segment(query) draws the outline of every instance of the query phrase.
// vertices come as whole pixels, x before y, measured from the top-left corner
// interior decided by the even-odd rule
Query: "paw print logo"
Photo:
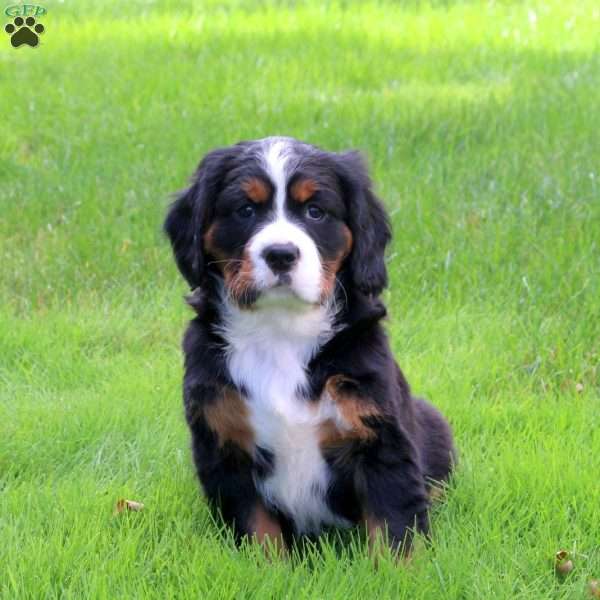
[[[22,45],[28,45],[35,48],[39,43],[39,35],[43,33],[45,29],[41,23],[36,23],[35,17],[29,16],[24,20],[21,16],[16,16],[13,21],[5,26],[6,33],[10,35],[11,45],[16,48]]]

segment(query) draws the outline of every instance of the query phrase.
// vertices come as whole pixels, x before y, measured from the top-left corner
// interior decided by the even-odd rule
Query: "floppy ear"
[[[191,186],[177,194],[176,198],[170,207],[164,225],[164,230],[170,240],[177,265],[180,271],[192,289],[201,285],[204,277],[205,265],[202,240],[206,227],[210,220],[215,199],[220,190],[222,180],[227,170],[228,162],[234,153],[233,147],[213,151],[204,157],[193,176]]]
[[[353,235],[353,248],[349,259],[353,284],[363,293],[378,296],[386,286],[388,281],[384,254],[386,246],[391,238],[391,230],[388,218],[383,205],[371,189],[371,182],[363,159],[360,153],[352,151],[336,155],[337,168],[347,208],[349,225]]]

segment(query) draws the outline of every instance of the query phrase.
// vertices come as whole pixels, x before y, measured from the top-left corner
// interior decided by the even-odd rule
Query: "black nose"
[[[300,251],[293,243],[287,243],[283,244],[274,244],[267,247],[262,251],[262,256],[270,268],[275,273],[284,273],[290,271],[299,258]]]

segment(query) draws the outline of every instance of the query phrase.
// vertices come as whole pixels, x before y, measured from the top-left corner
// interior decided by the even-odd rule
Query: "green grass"
[[[600,13],[593,0],[335,3],[225,3],[159,0],[112,3],[104,2],[49,2],[42,47],[13,49],[5,36],[0,41],[0,592],[4,598],[438,598],[583,598],[586,580],[600,576]],[[361,538],[342,545],[331,536],[303,559],[269,563],[255,546],[237,550],[208,513],[192,469],[180,398],[181,371],[180,338],[189,313],[182,300],[185,290],[160,229],[169,194],[183,185],[203,153],[216,146],[273,134],[289,134],[334,149],[359,148],[367,154],[378,189],[392,214],[395,236],[390,252],[389,329],[394,350],[415,391],[430,398],[451,419],[462,458],[446,501],[434,510],[432,546],[420,549],[408,567],[384,559],[375,569]],[[554,577],[551,558],[560,547],[576,551],[574,573],[562,583]],[[113,517],[114,503],[123,496],[145,502],[145,511]]]

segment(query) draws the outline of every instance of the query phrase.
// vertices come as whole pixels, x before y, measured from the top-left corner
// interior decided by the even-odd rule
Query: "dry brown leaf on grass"
[[[600,580],[596,579],[595,579],[588,581],[588,592],[590,597],[593,598],[600,598]]]
[[[572,559],[571,561],[570,553],[566,550],[559,550],[555,555],[555,570],[558,575],[565,576],[573,570],[574,566]]]
[[[144,507],[143,503],[137,501],[125,499],[119,499],[116,503],[114,511],[114,515],[117,515],[126,511],[130,511],[137,512],[141,511]]]

